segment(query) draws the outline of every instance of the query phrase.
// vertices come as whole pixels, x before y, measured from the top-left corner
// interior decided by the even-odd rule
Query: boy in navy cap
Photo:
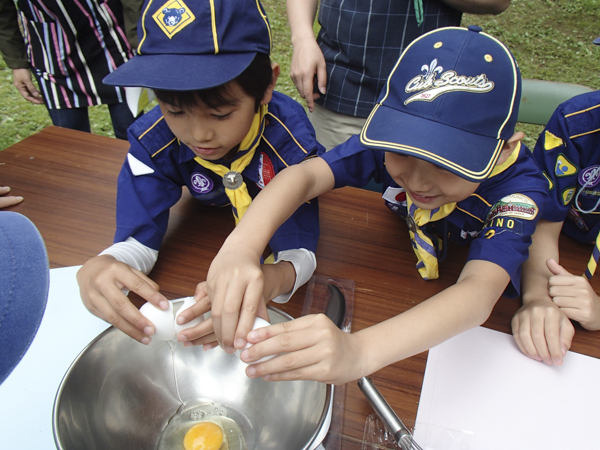
[[[249,332],[248,341],[255,344],[240,355],[245,362],[253,363],[265,355],[286,352],[285,356],[250,365],[246,372],[251,377],[265,376],[268,380],[313,379],[336,384],[360,378],[394,362],[426,350],[461,332],[485,322],[501,294],[515,296],[519,294],[521,264],[526,260],[539,209],[547,199],[547,184],[526,147],[520,143],[524,133],[514,131],[520,98],[520,74],[513,56],[503,44],[477,27],[440,29],[424,35],[412,43],[401,56],[361,133],[322,156],[283,172],[256,198],[244,219],[228,238],[212,264],[207,278],[208,292],[214,304],[224,303],[231,292],[246,292],[243,303],[259,300],[249,292],[260,290],[261,280],[245,275],[258,272],[253,267],[261,246],[298,205],[331,189],[348,185],[363,186],[373,177],[384,185],[384,199],[387,205],[407,221],[417,260],[417,269],[424,279],[435,279],[438,275],[439,237],[470,245],[468,260],[455,284],[407,311],[381,323],[353,334],[342,333],[323,315],[302,317],[283,326],[276,325]],[[234,272],[243,274],[236,283],[223,284]],[[288,333],[285,340],[276,339],[281,333]]]
[[[571,320],[579,322],[587,330],[600,330],[600,299],[589,282],[596,269],[600,250],[600,152],[600,90],[574,97],[560,105],[553,114],[536,144],[533,154],[547,180],[550,198],[537,226],[530,251],[530,257],[523,267],[523,306],[514,317],[512,322],[513,334],[520,349],[531,358],[550,364],[561,365],[575,333]],[[561,232],[579,242],[595,245],[587,269],[573,275],[559,265],[559,237]]]
[[[153,324],[140,313],[120,289],[131,290],[161,309],[167,309],[167,300],[146,275],[152,269],[167,228],[169,209],[180,199],[183,185],[202,204],[222,207],[231,204],[236,223],[242,217],[251,201],[279,171],[320,153],[323,149],[315,140],[314,132],[302,107],[292,99],[273,90],[281,69],[270,61],[271,33],[267,16],[257,0],[150,0],[145,3],[138,28],[140,41],[137,55],[103,80],[109,85],[145,87],[154,90],[159,105],[134,123],[127,132],[131,147],[118,179],[117,226],[114,245],[86,263],[77,275],[82,297],[87,309],[146,345],[155,330]],[[319,234],[317,202],[303,205],[267,240],[275,258],[274,264],[262,265],[266,284],[258,297],[283,303],[311,277],[316,265],[314,254]],[[197,304],[178,317],[178,324],[185,324],[210,308],[204,285],[200,282],[195,293]],[[239,327],[250,332],[256,313],[268,319],[264,301],[252,313],[241,317]],[[198,328],[187,328],[177,338],[189,346],[198,336]],[[208,320],[199,326],[201,336],[212,330]],[[220,317],[219,307],[211,309],[213,317]]]

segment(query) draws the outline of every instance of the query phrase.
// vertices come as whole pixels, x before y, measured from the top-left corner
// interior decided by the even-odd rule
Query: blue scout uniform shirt
[[[528,249],[538,218],[538,210],[545,205],[547,194],[547,184],[536,165],[529,151],[522,143],[505,164],[495,170],[494,175],[482,182],[474,193],[466,199],[459,202],[453,212],[444,219],[428,224],[428,231],[442,235],[444,230],[451,241],[460,244],[470,244],[468,260],[483,260],[492,262],[504,268],[512,280],[503,294],[509,297],[517,297],[520,291],[520,266],[528,258]],[[385,152],[372,150],[361,146],[358,136],[354,137],[321,156],[329,165],[335,176],[335,187],[349,186],[362,187],[373,177],[375,181],[383,183],[383,196],[387,206],[403,218],[407,216],[406,197],[404,190],[396,184],[385,169]]]
[[[193,159],[197,156],[170,131],[158,106],[137,120],[128,130],[130,149],[118,179],[117,212],[117,229],[114,242],[121,242],[130,237],[153,249],[158,250],[167,229],[169,210],[181,197],[183,185],[201,204],[222,207],[230,204],[220,176],[202,166]],[[267,122],[259,145],[251,162],[242,173],[250,195],[253,199],[275,175],[284,168],[324,152],[323,147],[316,141],[313,129],[301,105],[285,95],[275,92],[268,105]],[[270,242],[271,250],[275,253],[285,250],[303,248],[315,252],[319,234],[318,205],[316,199],[301,206],[276,232]],[[216,159],[215,163],[230,167],[230,162]]]
[[[574,97],[560,105],[556,110],[538,139],[533,154],[549,183],[550,197],[547,207],[541,217],[546,220],[556,222],[564,221],[562,232],[581,243],[591,243],[596,240],[600,229],[600,158],[600,97],[600,90]]]

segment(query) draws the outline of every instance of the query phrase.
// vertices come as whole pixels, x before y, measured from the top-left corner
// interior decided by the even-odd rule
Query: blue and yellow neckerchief
[[[424,230],[425,225],[430,222],[439,220],[448,216],[456,207],[456,203],[447,204],[432,210],[425,210],[417,207],[413,202],[408,193],[406,196],[408,214],[407,219],[408,226],[414,252],[418,260],[416,267],[423,279],[428,280],[437,279],[439,276],[439,267],[436,248],[431,237]]]
[[[202,166],[223,177],[230,172],[236,172],[241,175],[245,169],[251,162],[262,137],[265,126],[265,117],[268,111],[267,105],[261,105],[258,111],[255,115],[253,121],[247,134],[242,141],[239,146],[238,154],[247,150],[247,153],[231,162],[231,168],[197,157],[193,158]],[[243,180],[239,187],[231,189],[225,186],[225,191],[232,205],[232,211],[237,225],[245,213],[252,200],[247,188],[246,184]]]
[[[418,259],[417,268],[422,277],[426,280],[438,279],[439,275],[439,267],[436,248],[433,242],[434,239],[423,229],[429,222],[437,221],[446,217],[456,208],[456,203],[447,204],[433,210],[424,210],[417,207],[407,193],[407,209],[408,213],[407,220],[413,249]],[[517,160],[521,147],[520,142],[518,146],[507,159],[506,161],[495,167],[490,175],[490,178],[503,172]]]

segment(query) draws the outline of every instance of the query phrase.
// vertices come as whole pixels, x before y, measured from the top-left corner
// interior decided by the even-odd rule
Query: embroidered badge
[[[213,181],[210,178],[203,174],[198,172],[194,172],[191,177],[191,185],[193,190],[198,193],[203,194],[210,192],[213,189],[214,185]]]
[[[596,186],[600,181],[600,165],[595,165],[586,168],[582,170],[578,178],[579,184],[587,188]]]
[[[562,139],[556,136],[549,131],[547,129],[544,134],[544,149],[546,150],[550,150],[563,145],[563,143]]]
[[[572,163],[568,160],[564,154],[560,154],[556,160],[555,171],[556,176],[561,177],[573,175],[578,172],[578,168]]]
[[[393,187],[389,186],[386,190],[382,197],[387,201],[394,204],[400,204],[406,207],[406,194],[404,188],[397,187]]]
[[[195,16],[185,3],[181,0],[169,0],[158,10],[152,16],[157,24],[170,39],[189,24],[195,20]]]
[[[258,180],[257,185],[262,189],[274,178],[275,174],[275,170],[271,160],[269,158],[265,153],[261,153],[259,161],[258,174],[259,179]]]
[[[549,190],[555,189],[554,188],[554,183],[553,181],[545,171],[544,170],[543,175],[547,180],[549,184]]]
[[[571,187],[564,190],[563,190],[562,194],[563,204],[566,205],[572,200],[576,190],[575,187]]]
[[[491,91],[494,87],[494,82],[488,80],[486,74],[482,74],[475,76],[466,76],[457,74],[454,70],[443,71],[443,67],[437,65],[437,59],[433,59],[429,65],[425,64],[421,67],[422,75],[418,75],[409,81],[405,88],[405,93],[418,92],[407,99],[404,103],[405,105],[414,101],[431,101],[444,93],[458,91],[464,91],[476,93],[485,93]]]
[[[524,231],[524,224],[521,220],[513,218],[505,217],[497,217],[486,226],[483,231],[485,239],[489,239],[504,232],[509,231],[522,236]]]
[[[502,198],[500,201],[493,205],[486,219],[486,226],[492,226],[492,222],[498,217],[510,217],[528,220],[532,220],[537,216],[538,208],[535,202],[528,197],[522,194],[512,194]]]

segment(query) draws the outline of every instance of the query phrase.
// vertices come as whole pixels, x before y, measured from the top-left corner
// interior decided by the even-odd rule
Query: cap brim
[[[430,162],[472,182],[481,182],[491,174],[504,144],[504,140],[475,134],[419,117],[415,116],[378,104],[369,117],[362,130],[360,137],[361,143],[369,148],[412,156]]]
[[[247,53],[230,53],[203,55],[176,55],[172,54],[152,55],[138,55],[129,60],[103,79],[104,84],[116,86],[131,87],[140,87],[176,91],[186,91],[206,89],[221,85],[236,78],[250,65],[257,53],[251,52]]]

